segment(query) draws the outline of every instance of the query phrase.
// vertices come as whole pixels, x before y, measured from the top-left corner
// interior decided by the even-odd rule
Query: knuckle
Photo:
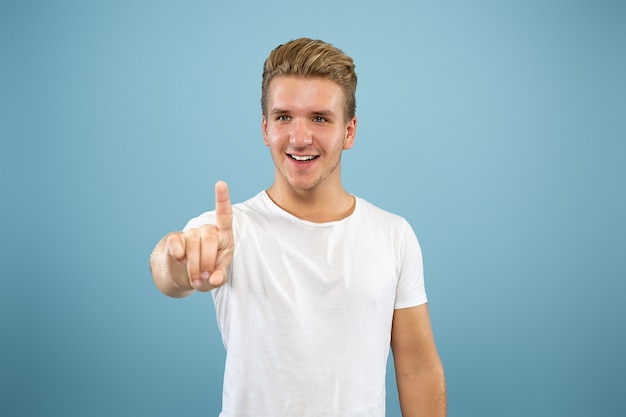
[[[181,238],[179,234],[172,234],[167,237],[166,244],[166,248],[170,255],[177,259],[184,256],[184,246],[182,242],[181,243]]]
[[[187,241],[197,241],[200,235],[200,229],[190,229],[186,231],[185,231],[183,235],[183,238]]]
[[[203,227],[200,232],[200,239],[204,242],[212,242],[217,240],[218,236],[217,227],[213,225],[207,225],[207,227]]]

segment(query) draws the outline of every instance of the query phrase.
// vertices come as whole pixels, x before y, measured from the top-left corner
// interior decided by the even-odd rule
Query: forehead
[[[343,91],[337,83],[323,78],[309,78],[294,76],[280,76],[273,79],[269,85],[268,94],[268,98],[269,110],[271,111],[275,108],[285,109],[300,108],[312,108],[323,107],[328,110],[343,111],[344,101],[344,96]]]

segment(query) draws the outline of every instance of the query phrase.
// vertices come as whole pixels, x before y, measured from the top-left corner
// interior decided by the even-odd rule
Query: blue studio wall
[[[213,207],[213,183],[220,178],[229,182],[233,201],[242,201],[271,184],[273,164],[261,140],[259,106],[261,66],[268,52],[279,43],[301,36],[325,39],[353,56],[359,77],[357,142],[342,160],[346,189],[410,220],[424,251],[427,288],[435,335],[447,374],[450,416],[564,416],[617,415],[623,410],[626,341],[624,301],[626,266],[626,3],[618,1],[328,1],[312,2],[115,1],[1,1],[0,6],[0,134],[2,265],[0,284],[0,416],[217,416],[220,406],[224,354],[209,294],[196,294],[184,300],[169,299],[153,288],[147,261],[153,246],[165,233],[182,228],[188,219]],[[388,381],[388,416],[400,416],[391,366]]]

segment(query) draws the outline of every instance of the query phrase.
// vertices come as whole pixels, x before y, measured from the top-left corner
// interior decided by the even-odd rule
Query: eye
[[[327,119],[321,116],[317,116],[313,118],[313,121],[318,123],[322,123],[327,122]]]
[[[278,116],[276,120],[279,121],[287,121],[291,120],[290,116],[286,115],[282,115]]]

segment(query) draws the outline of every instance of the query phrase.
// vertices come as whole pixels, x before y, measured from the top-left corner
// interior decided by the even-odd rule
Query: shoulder
[[[357,201],[357,206],[358,208],[355,214],[363,219],[363,220],[377,224],[381,224],[386,227],[395,227],[401,229],[403,229],[410,226],[408,222],[404,217],[379,207],[360,197],[356,197]]]
[[[389,247],[393,247],[398,252],[420,252],[420,245],[416,234],[413,228],[406,218],[400,215],[381,208],[361,198],[357,198],[357,203],[358,209],[355,213],[359,219],[355,222],[358,228],[386,242]]]

